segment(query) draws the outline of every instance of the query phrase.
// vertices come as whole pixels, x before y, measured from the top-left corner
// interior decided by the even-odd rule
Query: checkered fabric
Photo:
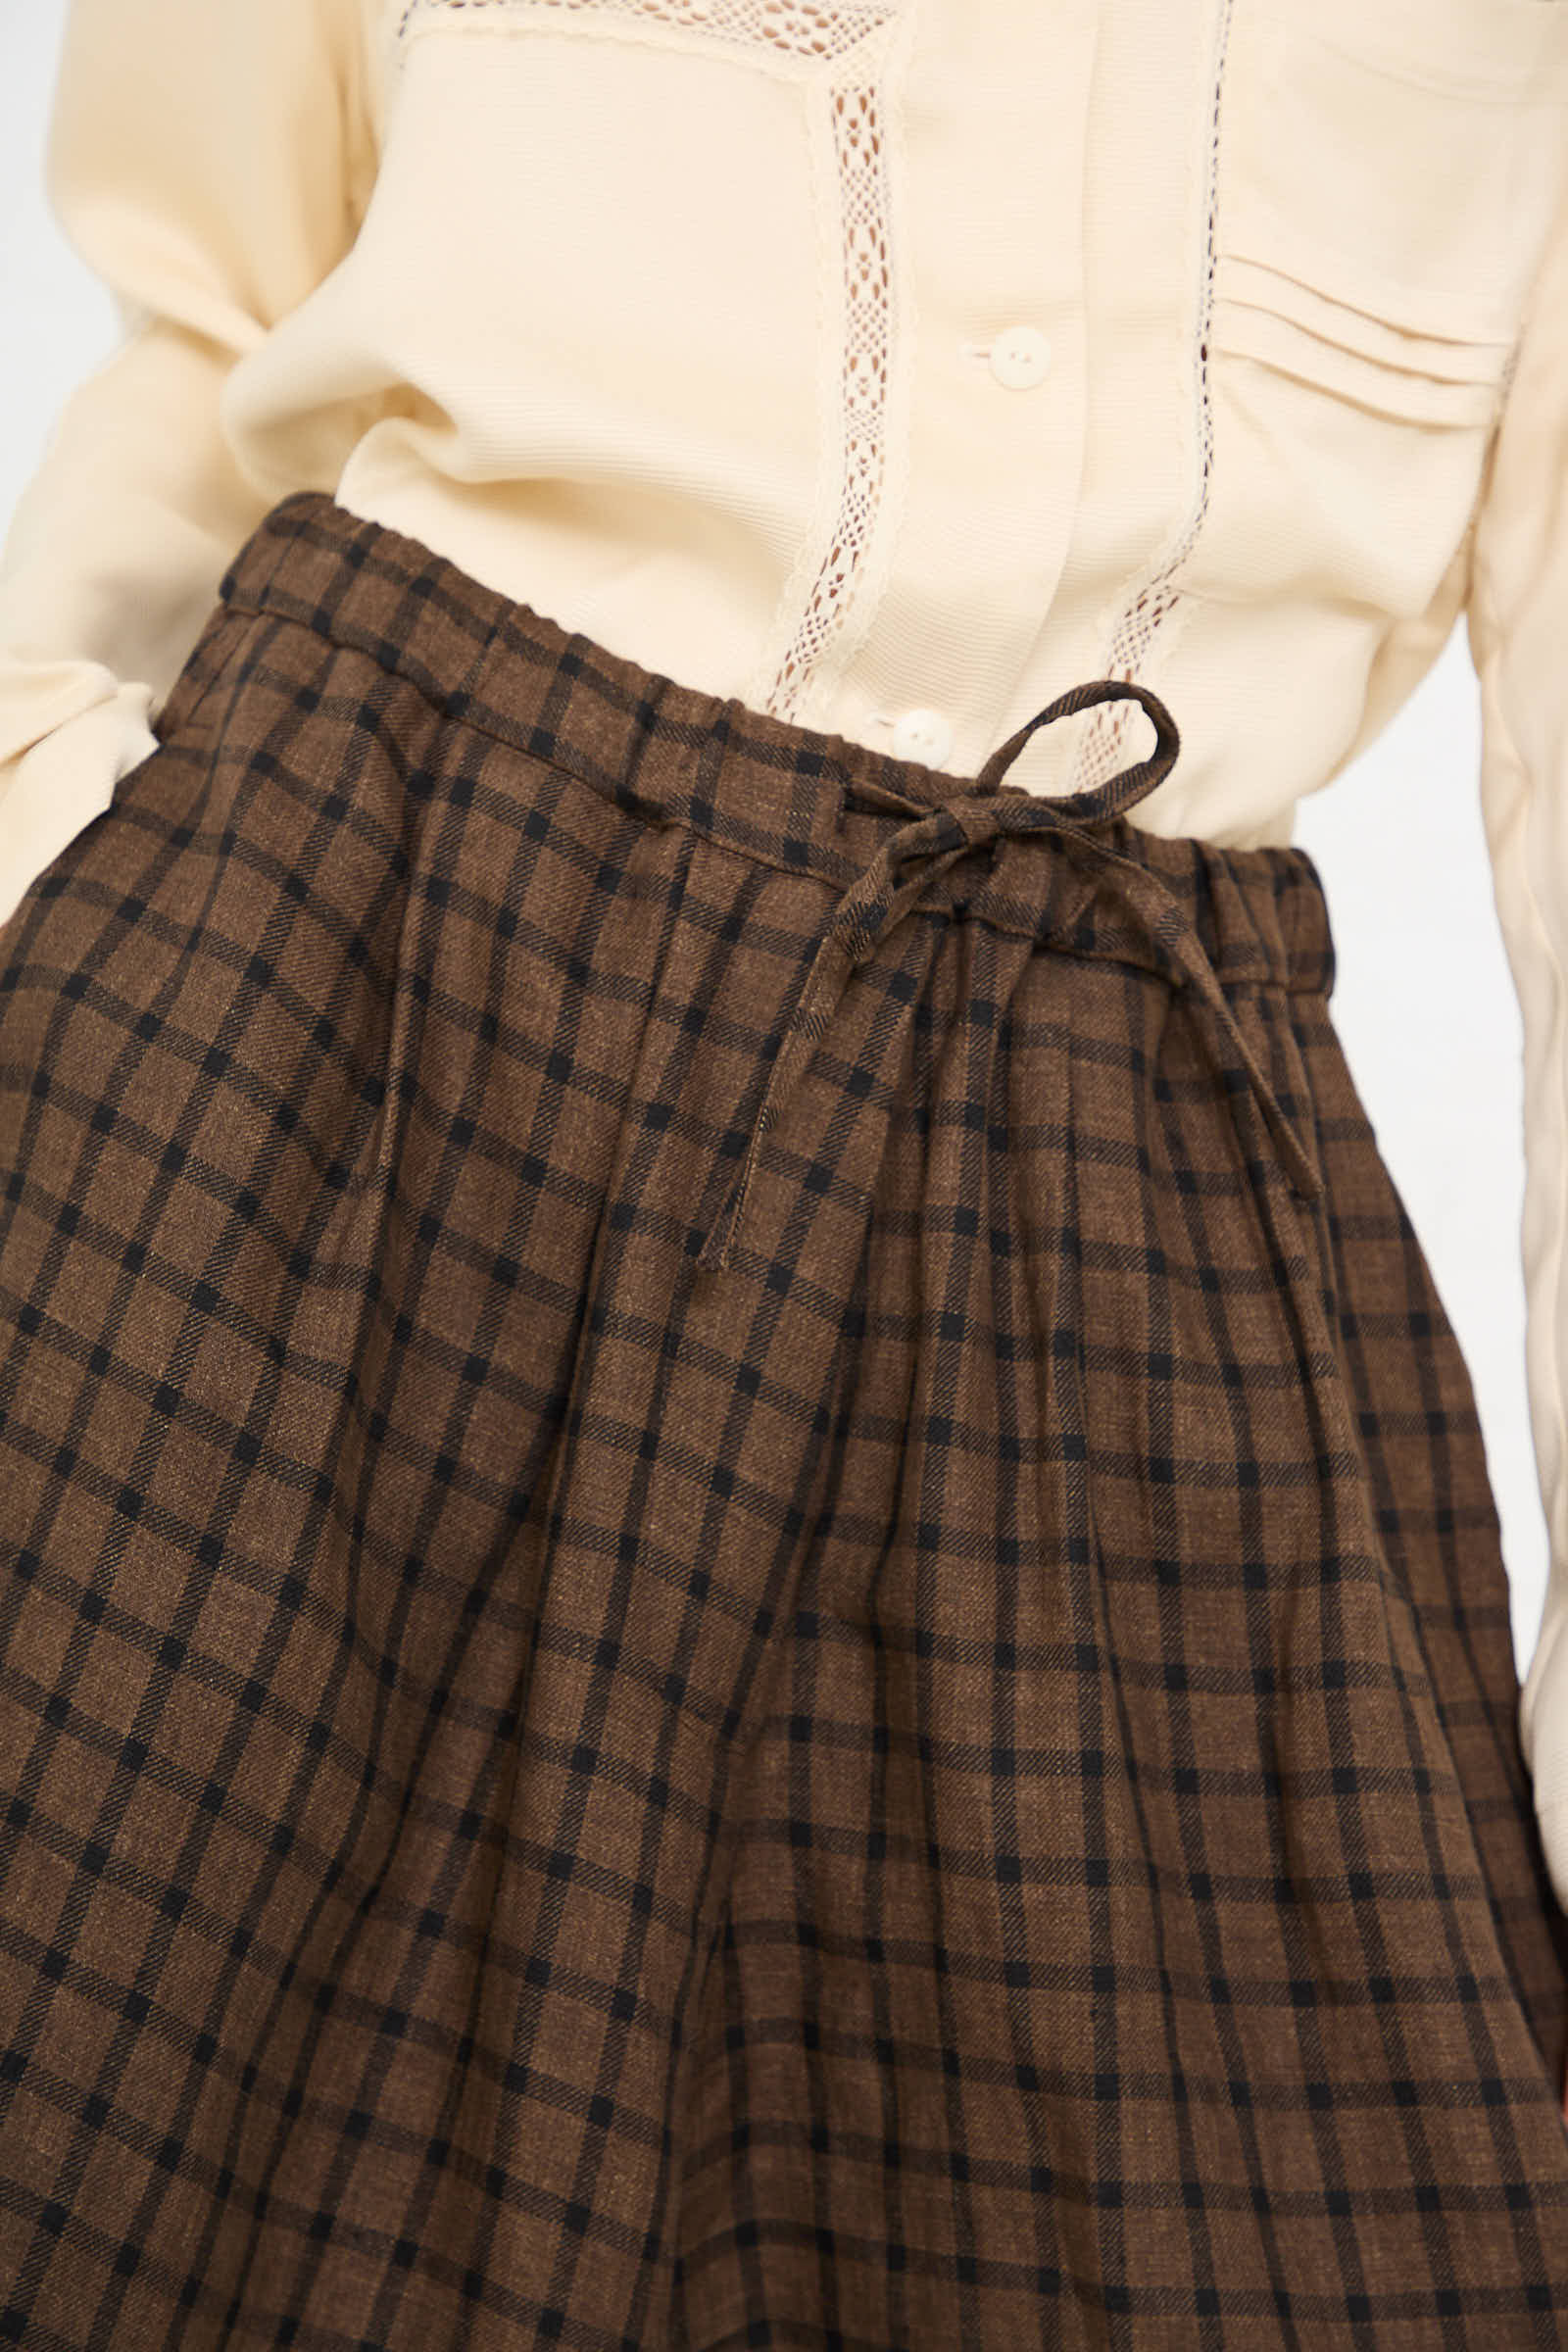
[[[1034,2348],[1551,2346],[1568,2336],[1568,2140],[1555,2098],[1568,2029],[1568,1920],[1553,1903],[1517,1741],[1508,1587],[1469,1373],[1331,1025],[1334,945],[1310,857],[1141,832],[1125,809],[1170,763],[1175,730],[1151,697],[1156,756],[1068,809],[1001,780],[945,775],[658,676],[484,585],[420,544],[307,491],[281,500],[235,557],[142,763],[26,892],[0,937],[0,2333],[30,2352],[1034,2352]]]

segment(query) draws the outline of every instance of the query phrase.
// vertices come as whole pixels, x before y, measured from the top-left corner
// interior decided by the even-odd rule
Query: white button
[[[1001,332],[993,342],[990,354],[991,368],[998,381],[1008,388],[1029,388],[1039,383],[1048,370],[1051,355],[1051,342],[1039,329],[1026,325],[1014,325]]]
[[[954,747],[954,733],[951,723],[938,710],[922,708],[906,711],[893,729],[892,748],[896,757],[941,769],[947,768]]]

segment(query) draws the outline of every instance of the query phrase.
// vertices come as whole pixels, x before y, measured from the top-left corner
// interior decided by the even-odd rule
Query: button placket
[[[1004,328],[990,344],[960,343],[960,356],[987,360],[994,379],[1005,388],[1021,390],[1037,387],[1049,371],[1052,355],[1051,339],[1041,330],[1024,322]],[[896,720],[874,713],[877,723],[892,725],[891,749],[895,757],[946,771],[955,752],[955,729],[945,713],[925,706],[908,710]]]

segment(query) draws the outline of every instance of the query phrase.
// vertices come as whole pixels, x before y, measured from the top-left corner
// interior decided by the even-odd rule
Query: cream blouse
[[[1523,1013],[1527,1144],[1523,1238],[1532,1429],[1550,1539],[1549,1584],[1519,1720],[1557,1897],[1568,1891],[1568,0],[72,0],[46,161],[54,216],[122,306],[122,340],[67,401],[0,551],[0,917],[158,743],[150,723],[198,636],[229,559],[273,501],[305,486],[423,541],[505,593],[657,672],[962,776],[1072,683],[1134,674],[1168,701],[1183,735],[1177,765],[1131,820],[1238,846],[1290,843],[1297,802],[1334,779],[1409,696],[1464,612],[1483,695],[1482,799],[1499,919]],[[1146,755],[1148,719],[1122,702],[1030,739],[1009,779],[1061,793]]]

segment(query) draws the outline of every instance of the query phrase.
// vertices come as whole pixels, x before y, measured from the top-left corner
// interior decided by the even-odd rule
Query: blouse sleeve
[[[351,245],[373,172],[358,0],[70,0],[46,147],[45,185],[50,207],[71,246],[113,293],[121,328],[115,349],[65,401],[0,547],[0,923],[8,919],[28,883],[111,799],[116,782],[157,746],[151,724],[211,611],[224,567],[276,496],[239,470],[222,429],[219,404],[229,369],[327,274]]]
[[[1518,1727],[1554,1892],[1568,1910],[1568,214],[1565,208],[1538,274],[1492,450],[1474,535],[1467,627],[1482,697],[1481,803],[1498,918],[1522,1015],[1525,1168],[1521,1247],[1526,1292],[1527,1379],[1534,1447],[1548,1532],[1548,1577],[1541,1620],[1521,1690]]]

